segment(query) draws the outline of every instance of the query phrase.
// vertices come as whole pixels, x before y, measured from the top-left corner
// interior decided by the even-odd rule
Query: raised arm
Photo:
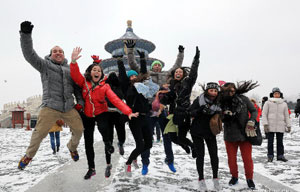
[[[147,72],[147,65],[146,67],[147,64],[145,58],[145,53],[141,51],[141,53],[138,49],[137,51],[140,57],[141,72],[140,70],[140,72],[144,74],[148,73]]]
[[[129,87],[130,81],[128,77],[127,78],[126,70],[124,64],[122,60],[122,56],[117,56],[119,55],[113,57],[117,58],[117,61],[119,73],[119,79],[121,84],[121,88],[124,95],[126,95],[128,87]]]
[[[139,73],[140,69],[137,62],[136,61],[134,53],[135,41],[133,40],[128,40],[123,44],[125,44],[127,48],[127,52],[128,62],[130,69],[134,70]]]
[[[169,69],[168,72],[171,73],[171,71],[172,71],[182,66],[183,61],[184,57],[184,47],[181,45],[179,45],[178,50],[179,50],[176,61],[175,62],[173,66],[171,66],[173,67]]]
[[[200,54],[200,50],[198,49],[198,45],[196,48],[196,53],[194,57],[193,61],[189,75],[190,82],[189,83],[193,86],[195,83],[198,75],[198,71]]]
[[[34,68],[40,72],[44,71],[43,70],[44,65],[46,64],[45,60],[38,56],[34,49],[33,48],[32,35],[31,37],[33,27],[35,27],[29,21],[25,21],[21,23],[20,28],[20,39],[22,52],[26,61],[30,63]]]
[[[80,53],[82,49],[80,47],[76,47],[75,49],[74,47],[71,58],[72,61],[70,65],[70,74],[72,79],[78,86],[82,88],[83,87],[85,82],[85,78],[83,76],[80,72],[77,62],[77,60],[81,57]]]

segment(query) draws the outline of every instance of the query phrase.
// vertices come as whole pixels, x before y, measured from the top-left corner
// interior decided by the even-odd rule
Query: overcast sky
[[[132,20],[134,33],[140,37],[155,43],[156,49],[149,56],[161,59],[166,63],[165,69],[169,69],[174,62],[178,51],[177,47],[181,44],[185,47],[185,53],[184,66],[190,66],[195,52],[195,47],[199,46],[201,51],[199,72],[197,81],[201,83],[220,80],[229,81],[251,80],[258,81],[261,86],[248,93],[262,96],[268,95],[273,87],[279,87],[286,98],[296,99],[300,92],[300,69],[299,65],[300,57],[300,1],[296,0],[224,0],[216,1],[188,0],[184,1],[168,0],[153,0],[149,1],[127,0],[53,0],[49,1],[31,0],[22,1],[12,0],[1,2],[0,17],[1,33],[0,37],[1,47],[0,56],[1,60],[0,81],[0,110],[4,104],[13,101],[23,101],[28,97],[42,93],[42,87],[39,73],[25,61],[21,52],[19,36],[20,23],[25,20],[31,21],[34,26],[32,37],[34,48],[41,58],[47,55],[54,45],[60,45],[65,51],[66,58],[70,60],[71,51],[76,46],[81,46],[83,49],[79,64],[82,72],[93,62],[89,56],[95,54],[104,59],[112,56],[103,49],[106,43],[120,37],[125,33],[127,25],[126,20]]]

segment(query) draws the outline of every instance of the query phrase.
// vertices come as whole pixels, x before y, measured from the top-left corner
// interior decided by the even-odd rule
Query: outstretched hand
[[[123,43],[125,44],[127,48],[134,48],[136,43],[135,42],[134,40],[127,40]]]
[[[26,33],[24,34],[28,34],[31,33],[34,26],[35,25],[32,25],[30,21],[25,21],[23,22],[22,22],[20,26],[21,30],[21,32]]]
[[[178,49],[180,53],[183,53],[185,48],[181,45],[179,45]]]
[[[137,111],[136,113],[132,113],[128,115],[129,120],[131,120],[132,117],[136,117],[135,118],[139,116],[139,113]]]
[[[83,49],[79,47],[75,47],[77,48],[74,48],[72,53],[71,58],[72,63],[76,63],[77,61],[81,56],[80,54],[82,50]]]
[[[196,46],[196,50],[195,59],[199,59],[200,55],[200,51],[198,47],[199,46]]]

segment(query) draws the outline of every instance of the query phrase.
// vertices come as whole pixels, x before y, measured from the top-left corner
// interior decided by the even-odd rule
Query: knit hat
[[[272,93],[278,92],[281,93],[280,89],[277,87],[276,87],[272,89]]]
[[[127,73],[127,77],[129,78],[134,75],[137,76],[138,76],[138,73],[137,72],[133,70],[129,70]]]
[[[219,85],[217,83],[213,82],[210,82],[206,84],[206,89],[205,90],[211,89],[215,89],[219,90]]]
[[[152,71],[152,69],[155,64],[159,64],[161,67],[162,69],[163,66],[161,62],[157,60],[156,60],[152,62],[150,70],[151,69]]]

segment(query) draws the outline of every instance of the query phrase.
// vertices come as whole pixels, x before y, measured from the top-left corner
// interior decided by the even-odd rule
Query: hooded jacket
[[[89,117],[94,117],[104,112],[108,112],[108,106],[107,102],[105,98],[107,97],[112,104],[117,107],[120,111],[126,115],[128,115],[133,112],[132,111],[111,89],[109,85],[105,83],[106,77],[105,77],[98,83],[96,87],[93,88],[92,82],[86,80],[82,74],[81,74],[77,63],[72,63],[70,64],[71,76],[74,81],[82,90],[82,96],[85,102],[85,106],[84,111],[85,115]]]
[[[62,112],[67,112],[74,107],[74,99],[73,95],[74,93],[78,103],[83,106],[83,101],[79,90],[74,88],[74,83],[70,75],[70,69],[66,59],[64,61],[61,65],[52,61],[49,55],[43,59],[39,57],[33,48],[33,44],[31,34],[25,34],[20,31],[21,41],[21,46],[23,54],[25,58],[36,70],[40,72],[41,79],[43,92],[42,99],[42,107],[48,107],[55,110]]]
[[[263,108],[262,117],[262,124],[264,125],[268,125],[269,127],[269,132],[281,132],[281,133],[285,132],[286,128],[287,127],[291,127],[291,121],[289,117],[288,108],[287,103],[281,98],[270,98],[265,104]]]

